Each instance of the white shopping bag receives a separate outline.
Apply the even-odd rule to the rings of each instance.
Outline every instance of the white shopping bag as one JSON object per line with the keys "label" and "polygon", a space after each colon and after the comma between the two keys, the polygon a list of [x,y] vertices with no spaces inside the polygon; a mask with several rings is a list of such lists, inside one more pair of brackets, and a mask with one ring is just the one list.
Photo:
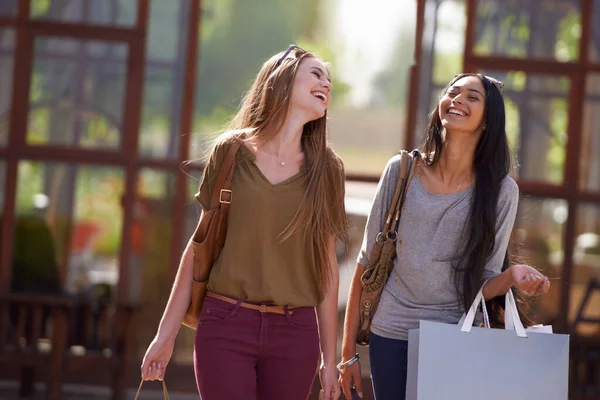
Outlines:
{"label": "white shopping bag", "polygon": [[[505,316],[506,324],[505,329],[491,329],[484,327],[473,327],[476,311],[484,299],[481,289],[471,307],[458,325],[426,321],[420,321],[420,329],[409,330],[408,371],[406,399],[414,400],[568,400],[569,335],[553,334],[551,327],[541,326],[525,329],[518,315],[513,294],[510,290],[506,296]],[[487,313],[484,307],[484,320],[487,320]]]}

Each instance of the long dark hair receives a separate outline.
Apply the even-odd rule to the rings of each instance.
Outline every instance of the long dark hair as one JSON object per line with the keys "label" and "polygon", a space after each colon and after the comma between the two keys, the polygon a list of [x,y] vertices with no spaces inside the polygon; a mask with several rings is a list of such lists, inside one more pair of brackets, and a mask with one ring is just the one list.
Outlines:
{"label": "long dark hair", "polygon": [[[452,79],[442,92],[442,97],[454,83],[465,76],[475,76],[479,78],[486,92],[485,111],[484,110],[485,131],[481,136],[476,147],[473,163],[473,167],[476,174],[473,197],[468,220],[464,228],[465,245],[458,252],[452,264],[455,271],[455,283],[465,310],[470,307],[481,286],[486,262],[493,250],[496,239],[497,204],[502,181],[511,171],[511,156],[505,129],[505,108],[502,95],[490,80],[481,74],[461,74]],[[425,140],[423,146],[424,158],[430,166],[438,161],[443,150],[443,128],[439,113],[439,104],[430,115]],[[487,302],[491,326],[503,326],[504,318],[504,296],[499,296]],[[523,294],[515,289],[515,297],[523,324],[528,326],[533,323],[526,315],[524,307]],[[508,249],[503,263],[502,272],[510,266],[510,255]]]}

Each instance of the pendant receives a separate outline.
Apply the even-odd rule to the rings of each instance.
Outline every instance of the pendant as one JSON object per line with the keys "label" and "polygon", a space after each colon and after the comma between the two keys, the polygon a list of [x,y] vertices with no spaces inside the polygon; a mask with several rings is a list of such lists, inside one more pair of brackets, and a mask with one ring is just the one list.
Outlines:
{"label": "pendant", "polygon": [[283,161],[281,161],[280,164],[282,167],[285,166],[285,162]]}

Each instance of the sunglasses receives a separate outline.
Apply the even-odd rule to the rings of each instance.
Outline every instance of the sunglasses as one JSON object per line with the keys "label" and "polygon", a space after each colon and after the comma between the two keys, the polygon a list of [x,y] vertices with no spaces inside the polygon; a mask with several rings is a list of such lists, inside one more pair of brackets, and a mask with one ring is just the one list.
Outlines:
{"label": "sunglasses", "polygon": [[[503,95],[504,85],[504,83],[497,79],[490,76],[482,75],[489,81],[494,85],[501,95]],[[479,74],[472,73],[474,74],[459,74],[455,75],[455,78],[460,78],[468,76],[479,76]]]}
{"label": "sunglasses", "polygon": [[275,65],[274,68],[277,68],[283,61],[292,51],[297,49],[304,53],[307,52],[304,50],[296,45],[290,45],[286,51],[284,53],[278,60]]}

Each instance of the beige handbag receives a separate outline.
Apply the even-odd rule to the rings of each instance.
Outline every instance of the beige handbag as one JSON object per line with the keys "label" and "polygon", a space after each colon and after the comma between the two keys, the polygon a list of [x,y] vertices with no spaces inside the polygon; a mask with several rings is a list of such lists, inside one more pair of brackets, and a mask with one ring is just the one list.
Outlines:
{"label": "beige handbag", "polygon": [[393,267],[393,262],[396,255],[396,248],[397,232],[407,189],[413,176],[417,157],[421,156],[417,150],[412,154],[401,150],[401,161],[399,177],[391,204],[388,210],[383,229],[377,235],[375,244],[369,258],[369,264],[361,277],[362,290],[359,309],[360,313],[360,323],[356,343],[365,346],[369,344],[369,338],[371,322],[377,308],[383,290]]}

